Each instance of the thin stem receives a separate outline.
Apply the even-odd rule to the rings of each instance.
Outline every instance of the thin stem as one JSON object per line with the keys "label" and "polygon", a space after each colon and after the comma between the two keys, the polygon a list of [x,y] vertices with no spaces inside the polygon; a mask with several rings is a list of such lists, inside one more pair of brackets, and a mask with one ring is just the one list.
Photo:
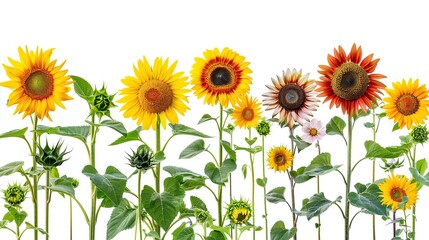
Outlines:
{"label": "thin stem", "polygon": [[23,175],[26,179],[26,184],[27,184],[31,187],[29,187],[31,194],[33,203],[35,200],[34,190],[30,180],[27,174],[22,170],[21,172],[20,170],[21,175]]}
{"label": "thin stem", "polygon": [[16,234],[17,240],[20,240],[20,230],[18,224],[16,224]]}
{"label": "thin stem", "polygon": [[[405,209],[403,209],[404,217],[405,232],[406,239],[408,240],[408,228],[407,221],[407,217]],[[414,237],[413,238],[414,240]]]}
{"label": "thin stem", "polygon": [[[33,177],[33,194],[34,220],[34,228],[35,226],[34,235],[34,240],[38,240],[38,229],[37,231],[38,225],[38,176],[35,174]],[[36,129],[37,131],[37,126],[38,118],[36,114],[34,114],[34,120],[32,117],[33,129],[32,150],[33,162],[32,171],[36,172],[37,168],[36,158],[37,140],[37,134]]]}
{"label": "thin stem", "polygon": [[[219,163],[219,167],[222,167],[223,151],[222,143],[223,137],[223,108],[221,104],[219,104],[220,108],[219,125],[220,123],[219,130],[219,159],[218,157]],[[223,189],[222,185],[218,185],[218,195],[217,199],[218,209],[218,222],[219,226],[223,226],[222,215],[223,217],[222,210],[222,195]]]}
{"label": "thin stem", "polygon": [[334,204],[338,207],[344,219],[346,218],[344,217],[346,217],[342,208],[341,209],[341,205],[340,207],[339,204],[335,202]]}
{"label": "thin stem", "polygon": [[50,182],[49,184],[50,174],[50,170],[46,170],[46,182],[45,197],[46,201],[45,213],[45,230],[47,234],[46,235],[46,240],[50,239],[49,238],[48,233],[49,235],[49,212],[50,196],[50,192],[49,188]]}
{"label": "thin stem", "polygon": [[[251,153],[249,153],[251,168],[252,186],[252,225],[255,226],[256,226],[255,221],[255,178],[254,167],[254,163],[253,154]],[[256,230],[254,226],[252,229],[253,239],[256,239]],[[248,128],[249,134],[249,139],[252,139],[251,132],[251,128]]]}
{"label": "thin stem", "polygon": [[220,167],[219,166],[219,163],[214,155],[210,150],[206,149],[205,151],[209,153],[212,157],[215,162],[216,166]]}
{"label": "thin stem", "polygon": [[[90,240],[95,240],[95,236],[96,216],[97,205],[96,190],[96,186],[91,182],[91,206],[90,225],[90,229],[89,234]],[[91,135],[90,150],[90,165],[94,167],[95,169],[95,153],[96,137],[98,129],[98,126],[95,125],[95,114],[91,114],[91,126],[90,131]]]}
{"label": "thin stem", "polygon": [[172,227],[180,221],[183,219],[180,218],[176,219],[174,222],[173,221],[163,235],[161,239],[162,240],[164,240],[167,235],[168,231],[171,230]]}
{"label": "thin stem", "polygon": [[235,238],[235,240],[239,240],[238,233],[238,226],[236,223],[234,226]]}
{"label": "thin stem", "polygon": [[[266,187],[266,182],[265,183],[263,187],[264,197],[264,211],[265,229],[265,239],[269,239],[268,236],[268,220],[267,205],[266,192],[267,194]],[[262,136],[262,168],[263,180],[266,181],[266,176],[265,171],[265,136]]]}
{"label": "thin stem", "polygon": [[142,240],[142,232],[141,215],[142,210],[141,201],[141,170],[138,170],[138,207],[136,229],[138,229],[139,235],[140,240]]}
{"label": "thin stem", "polygon": [[357,216],[358,214],[362,212],[362,211],[363,210],[359,211],[356,213],[355,213],[350,222],[349,227],[350,229],[354,220]]}
{"label": "thin stem", "polygon": [[218,201],[218,200],[217,196],[211,188],[206,185],[204,185],[202,186],[209,190],[212,194],[216,201]]}
{"label": "thin stem", "polygon": [[346,182],[347,182],[346,186],[345,201],[345,222],[344,226],[345,236],[345,240],[349,240],[349,235],[350,231],[349,224],[350,218],[349,220],[350,210],[350,204],[348,198],[348,197],[350,190],[351,180],[351,176],[352,170],[351,172],[352,154],[352,129],[353,131],[352,124],[352,117],[348,116],[348,125],[347,154],[347,164],[346,169],[347,167],[347,172],[346,176],[347,176]]}
{"label": "thin stem", "polygon": [[81,210],[88,225],[90,225],[90,220],[88,215],[85,210],[83,206],[77,198],[70,196],[78,205]]}
{"label": "thin stem", "polygon": [[[292,215],[293,227],[296,228],[297,228],[297,218],[294,210],[296,209],[295,204],[295,186],[293,176],[292,178],[290,174],[288,174],[290,182],[291,192],[292,210],[293,208]],[[291,149],[293,149],[293,156],[295,156],[294,142],[291,137]],[[291,127],[289,127],[290,136],[293,136],[293,128]],[[294,166],[293,161],[290,168],[292,172],[294,170]],[[297,240],[297,234],[294,235],[294,240]]]}
{"label": "thin stem", "polygon": [[[416,232],[415,233],[416,227],[416,207],[417,203],[416,202],[412,208],[412,226],[413,238],[411,239],[415,240],[415,236]],[[417,146],[415,143],[413,146],[412,163],[412,167],[415,168],[416,166],[416,152]],[[404,214],[405,220],[406,218],[406,217]],[[405,210],[404,213],[405,214]]]}
{"label": "thin stem", "polygon": [[[161,122],[159,114],[157,114],[156,131],[156,153],[158,153],[161,149]],[[161,193],[161,163],[158,163],[156,166],[156,191],[157,193]],[[159,225],[157,223],[155,226],[155,229],[159,236],[161,236],[161,229]]]}
{"label": "thin stem", "polygon": [[[234,201],[233,200],[233,182],[232,173],[229,173],[229,190],[230,188],[229,194],[230,202]],[[233,148],[233,131],[231,131],[230,134],[230,147]],[[234,233],[232,228],[230,230],[231,236],[232,238]],[[207,225],[204,222],[204,226]],[[206,230],[205,227],[204,227],[204,231]],[[206,234],[203,235],[206,236]]]}
{"label": "thin stem", "polygon": [[[351,172],[352,171],[353,172],[359,163],[360,163],[366,159],[368,158],[363,157],[365,158],[363,158],[356,162],[352,168]],[[372,162],[375,163],[375,160]]]}
{"label": "thin stem", "polygon": [[396,210],[394,210],[393,213],[393,239],[396,235]]}
{"label": "thin stem", "polygon": [[[376,136],[378,128],[378,123],[376,127],[376,119],[375,108],[376,108],[374,105],[372,114],[372,118],[373,128],[372,126],[373,132],[373,141],[376,142]],[[372,230],[373,240],[376,240],[376,221],[375,214],[373,214],[372,217]],[[375,181],[376,163],[375,159],[373,159],[372,166],[372,183],[376,182]]]}
{"label": "thin stem", "polygon": [[73,238],[73,210],[72,199],[73,198],[69,197],[69,230],[70,240],[74,239]]}
{"label": "thin stem", "polygon": [[[318,228],[317,226],[318,234],[318,240],[321,240],[321,218],[319,214],[318,219]],[[317,192],[319,195],[320,191],[320,178],[321,177],[317,176]],[[319,140],[318,142],[317,140],[316,144],[318,151],[319,156],[321,153],[321,149]]]}
{"label": "thin stem", "polygon": [[167,145],[174,136],[177,136],[175,135],[174,134],[170,136],[165,143],[162,149],[163,153],[164,152]]}

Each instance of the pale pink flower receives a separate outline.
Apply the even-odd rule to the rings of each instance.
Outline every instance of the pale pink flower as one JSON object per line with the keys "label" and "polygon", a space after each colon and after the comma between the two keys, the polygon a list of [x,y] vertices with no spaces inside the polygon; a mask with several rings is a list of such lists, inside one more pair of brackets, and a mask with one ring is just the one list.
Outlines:
{"label": "pale pink flower", "polygon": [[304,122],[303,125],[302,129],[303,133],[302,138],[305,142],[312,143],[316,140],[321,140],[326,134],[326,128],[322,123],[322,122],[316,119],[313,119],[309,122]]}

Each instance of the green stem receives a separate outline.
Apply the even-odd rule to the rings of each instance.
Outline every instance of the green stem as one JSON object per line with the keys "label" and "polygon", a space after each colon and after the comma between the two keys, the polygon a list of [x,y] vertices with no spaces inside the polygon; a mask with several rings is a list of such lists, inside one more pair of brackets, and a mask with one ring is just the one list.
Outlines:
{"label": "green stem", "polygon": [[[229,188],[230,190],[229,192],[230,204],[233,200],[233,182],[232,173],[229,173]],[[233,148],[233,133],[231,130],[230,137],[230,147]],[[234,233],[232,227],[230,230],[231,236],[232,239]]]}
{"label": "green stem", "polygon": [[[376,120],[375,107],[374,105],[372,114],[372,118],[373,128],[372,126],[373,132],[373,141],[376,142],[376,135],[377,131]],[[372,217],[372,230],[373,240],[376,240],[376,221],[375,214],[373,214]],[[374,158],[372,164],[372,183],[376,182],[375,181],[376,162]]]}
{"label": "green stem", "polygon": [[21,236],[20,238],[20,230],[18,224],[16,226],[16,234],[17,240],[20,240]]}
{"label": "green stem", "polygon": [[73,238],[73,210],[72,199],[73,198],[69,197],[69,222],[70,240],[74,239]]}
{"label": "green stem", "polygon": [[235,239],[235,240],[239,240],[238,233],[238,225],[236,224],[234,224]]}
{"label": "green stem", "polygon": [[[223,149],[222,145],[223,135],[223,108],[221,104],[219,104],[220,108],[220,112],[219,121],[220,124],[219,129],[219,159],[218,157],[219,163],[219,168],[222,167],[223,160]],[[218,223],[221,228],[223,226],[222,215],[223,217],[222,210],[222,193],[223,189],[222,185],[218,185],[218,196],[217,200],[218,208]]]}
{"label": "green stem", "polygon": [[[33,223],[35,228],[34,233],[34,240],[38,240],[38,229],[37,231],[38,225],[38,176],[35,174],[33,177],[33,193],[34,199],[33,197],[34,217],[34,223]],[[33,129],[32,150],[33,162],[32,171],[36,172],[37,168],[36,157],[35,158],[37,146],[37,131],[36,133],[38,118],[36,114],[34,114],[34,118],[32,118],[33,125]]]}
{"label": "green stem", "polygon": [[[321,238],[321,218],[319,214],[318,219],[318,240],[322,239]],[[317,176],[317,192],[319,195],[320,191],[320,178],[321,177]],[[319,140],[318,142],[317,140],[316,144],[318,151],[319,156],[321,153],[321,149]]]}
{"label": "green stem", "polygon": [[[412,208],[412,226],[413,238],[411,239],[415,240],[416,228],[416,207],[417,203],[416,202]],[[416,148],[417,148],[416,144],[414,144],[413,149],[412,166],[414,168],[416,168]],[[405,217],[406,219],[406,216]]]}
{"label": "green stem", "polygon": [[88,224],[89,227],[90,225],[90,220],[88,215],[83,206],[79,201],[80,200],[76,199],[73,195],[73,197],[71,196],[73,200],[77,203],[82,213],[83,214],[87,224]]}
{"label": "green stem", "polygon": [[[161,122],[159,114],[157,114],[156,131],[156,153],[158,153],[161,149]],[[161,163],[158,163],[156,166],[156,191],[157,193],[161,193],[161,175],[160,177],[161,171]],[[155,229],[159,236],[161,236],[161,229],[159,225],[157,223],[155,226]]]}
{"label": "green stem", "polygon": [[[96,212],[97,208],[96,187],[91,181],[91,207],[90,224],[89,239],[91,240],[95,240]],[[96,137],[98,129],[98,127],[94,125],[95,121],[95,114],[91,114],[91,122],[92,124],[90,130],[91,128],[91,133],[90,154],[90,165],[94,167],[95,169],[95,153]]]}
{"label": "green stem", "polygon": [[[252,229],[253,239],[255,240],[256,238],[256,232],[255,225],[256,227],[255,220],[255,180],[254,165],[254,161],[252,153],[249,153],[251,168],[252,186],[252,225],[254,226]],[[252,139],[251,132],[251,128],[248,128],[249,134],[249,139]]]}
{"label": "green stem", "polygon": [[351,178],[351,173],[352,153],[352,129],[353,131],[352,124],[352,117],[348,116],[348,127],[347,154],[347,164],[346,168],[347,172],[346,177],[347,177],[346,182],[347,182],[346,186],[345,201],[345,219],[344,217],[345,222],[344,226],[345,236],[345,240],[349,240],[349,236],[350,230],[349,225],[350,205],[348,198],[349,192],[350,192]]}
{"label": "green stem", "polygon": [[396,234],[396,220],[395,222],[396,218],[396,210],[394,210],[393,213],[393,238],[395,238]]}
{"label": "green stem", "polygon": [[45,197],[46,201],[45,213],[45,230],[47,234],[46,235],[46,240],[49,240],[49,235],[48,237],[49,231],[49,213],[50,195],[50,191],[48,187],[49,187],[50,183],[49,184],[50,174],[50,170],[46,170],[46,182]]}
{"label": "green stem", "polygon": [[[296,206],[295,205],[295,186],[293,177],[289,174],[288,176],[289,176],[291,191],[291,195],[292,211],[292,215],[293,227],[296,228],[297,228],[297,217],[295,213]],[[295,157],[295,147],[293,141],[291,137],[291,146],[293,157]],[[290,136],[293,136],[293,128],[291,127],[289,127]],[[292,162],[290,169],[291,173],[294,170],[293,161]],[[294,240],[297,240],[297,234],[294,235]]]}
{"label": "green stem", "polygon": [[[266,192],[267,194],[266,187],[266,183],[265,183],[263,188],[264,196],[264,211],[265,229],[265,239],[269,239],[268,236],[268,220],[267,205]],[[262,136],[262,170],[263,178],[264,182],[266,180],[265,169],[265,136]]]}
{"label": "green stem", "polygon": [[138,170],[138,203],[137,218],[136,229],[138,229],[139,235],[139,239],[142,240],[142,232],[141,215],[142,210],[141,201],[141,170]]}
{"label": "green stem", "polygon": [[[408,236],[408,228],[407,221],[407,217],[405,209],[403,209],[404,217],[405,232],[405,235],[407,240],[409,239]],[[413,238],[414,240],[414,237]]]}

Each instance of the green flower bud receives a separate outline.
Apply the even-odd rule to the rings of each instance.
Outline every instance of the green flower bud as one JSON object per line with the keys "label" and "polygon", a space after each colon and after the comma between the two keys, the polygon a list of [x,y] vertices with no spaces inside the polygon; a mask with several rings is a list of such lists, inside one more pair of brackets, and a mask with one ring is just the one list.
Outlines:
{"label": "green flower bud", "polygon": [[197,208],[196,208],[194,212],[194,215],[197,221],[197,222],[201,223],[201,224],[205,222],[209,219],[211,218],[211,216],[208,211],[205,211],[201,209]]}
{"label": "green flower bud", "polygon": [[251,206],[248,202],[241,199],[239,200],[233,200],[227,207],[227,209],[226,213],[232,224],[239,225],[246,223],[249,220],[252,215],[252,210]]}
{"label": "green flower bud", "polygon": [[411,133],[410,131],[410,136],[412,141],[418,143],[422,143],[422,144],[428,141],[428,134],[429,134],[427,129],[426,126],[420,125],[416,126],[413,126]]}
{"label": "green flower bud", "polygon": [[3,190],[4,196],[5,201],[9,204],[13,206],[19,206],[26,198],[27,190],[25,189],[21,186],[17,184],[12,184],[14,185],[9,185],[7,189],[5,190]]}
{"label": "green flower bud", "polygon": [[104,85],[100,90],[95,89],[92,96],[90,100],[91,109],[91,113],[96,115],[101,118],[101,117],[105,115],[109,117],[110,117],[110,108],[115,107],[116,107],[113,103],[113,99],[115,94],[111,95],[108,94]]}
{"label": "green flower bud", "polygon": [[227,126],[227,129],[232,132],[233,131],[235,130],[235,126],[234,125],[229,123]]}
{"label": "green flower bud", "polygon": [[270,134],[270,128],[271,126],[269,122],[264,119],[256,126],[256,129],[259,135],[262,136],[266,136]]}
{"label": "green flower bud", "polygon": [[71,184],[73,188],[77,188],[79,185],[79,180],[75,178],[72,178],[72,183]]}
{"label": "green flower bud", "polygon": [[49,147],[49,145],[47,141],[45,147],[40,146],[39,144],[37,145],[38,149],[38,153],[35,156],[36,162],[40,165],[46,170],[50,170],[51,168],[60,166],[63,162],[69,160],[63,157],[71,151],[67,152],[67,148],[63,151],[61,151],[62,146],[64,141],[60,140],[59,140],[55,146]]}
{"label": "green flower bud", "polygon": [[143,144],[138,147],[138,148],[136,152],[132,151],[132,154],[127,154],[128,156],[129,165],[138,169],[148,170],[150,169],[157,164],[157,162],[154,157],[154,155],[152,151],[147,145]]}

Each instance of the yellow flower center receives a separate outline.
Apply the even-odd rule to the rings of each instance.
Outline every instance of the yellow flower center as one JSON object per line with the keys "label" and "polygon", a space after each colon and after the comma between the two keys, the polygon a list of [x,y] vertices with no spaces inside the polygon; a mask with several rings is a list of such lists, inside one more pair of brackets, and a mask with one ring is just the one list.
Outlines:
{"label": "yellow flower center", "polygon": [[31,71],[24,77],[23,82],[23,86],[25,94],[29,96],[32,99],[41,100],[48,97],[52,94],[54,86],[53,76],[48,72],[42,69],[39,70]]}
{"label": "yellow flower center", "polygon": [[313,136],[317,136],[318,132],[318,130],[314,128],[311,128],[309,132],[310,135]]}
{"label": "yellow flower center", "polygon": [[296,110],[301,108],[306,99],[305,91],[300,86],[293,84],[288,84],[283,87],[280,91],[278,95],[278,97],[280,105],[288,110]]}
{"label": "yellow flower center", "polygon": [[402,202],[402,197],[407,196],[405,191],[401,188],[395,187],[396,188],[392,188],[390,192],[390,196],[393,201],[398,202]]}
{"label": "yellow flower center", "polygon": [[334,94],[342,99],[349,100],[355,100],[359,98],[365,94],[367,90],[369,84],[369,80],[368,73],[359,65],[355,63],[351,62],[347,62],[336,68],[334,71],[331,82],[331,86]]}
{"label": "yellow flower center", "polygon": [[142,84],[140,88],[138,96],[141,107],[143,110],[152,113],[159,113],[164,111],[170,107],[173,101],[173,93],[169,85],[163,81],[157,80],[150,80]]}
{"label": "yellow flower center", "polygon": [[402,114],[406,116],[413,114],[419,109],[419,101],[414,95],[410,94],[404,94],[398,98],[396,102],[396,106],[398,111]]}
{"label": "yellow flower center", "polygon": [[243,119],[247,121],[252,121],[254,118],[254,112],[252,108],[250,108],[246,107],[242,112],[242,114],[241,114]]}

